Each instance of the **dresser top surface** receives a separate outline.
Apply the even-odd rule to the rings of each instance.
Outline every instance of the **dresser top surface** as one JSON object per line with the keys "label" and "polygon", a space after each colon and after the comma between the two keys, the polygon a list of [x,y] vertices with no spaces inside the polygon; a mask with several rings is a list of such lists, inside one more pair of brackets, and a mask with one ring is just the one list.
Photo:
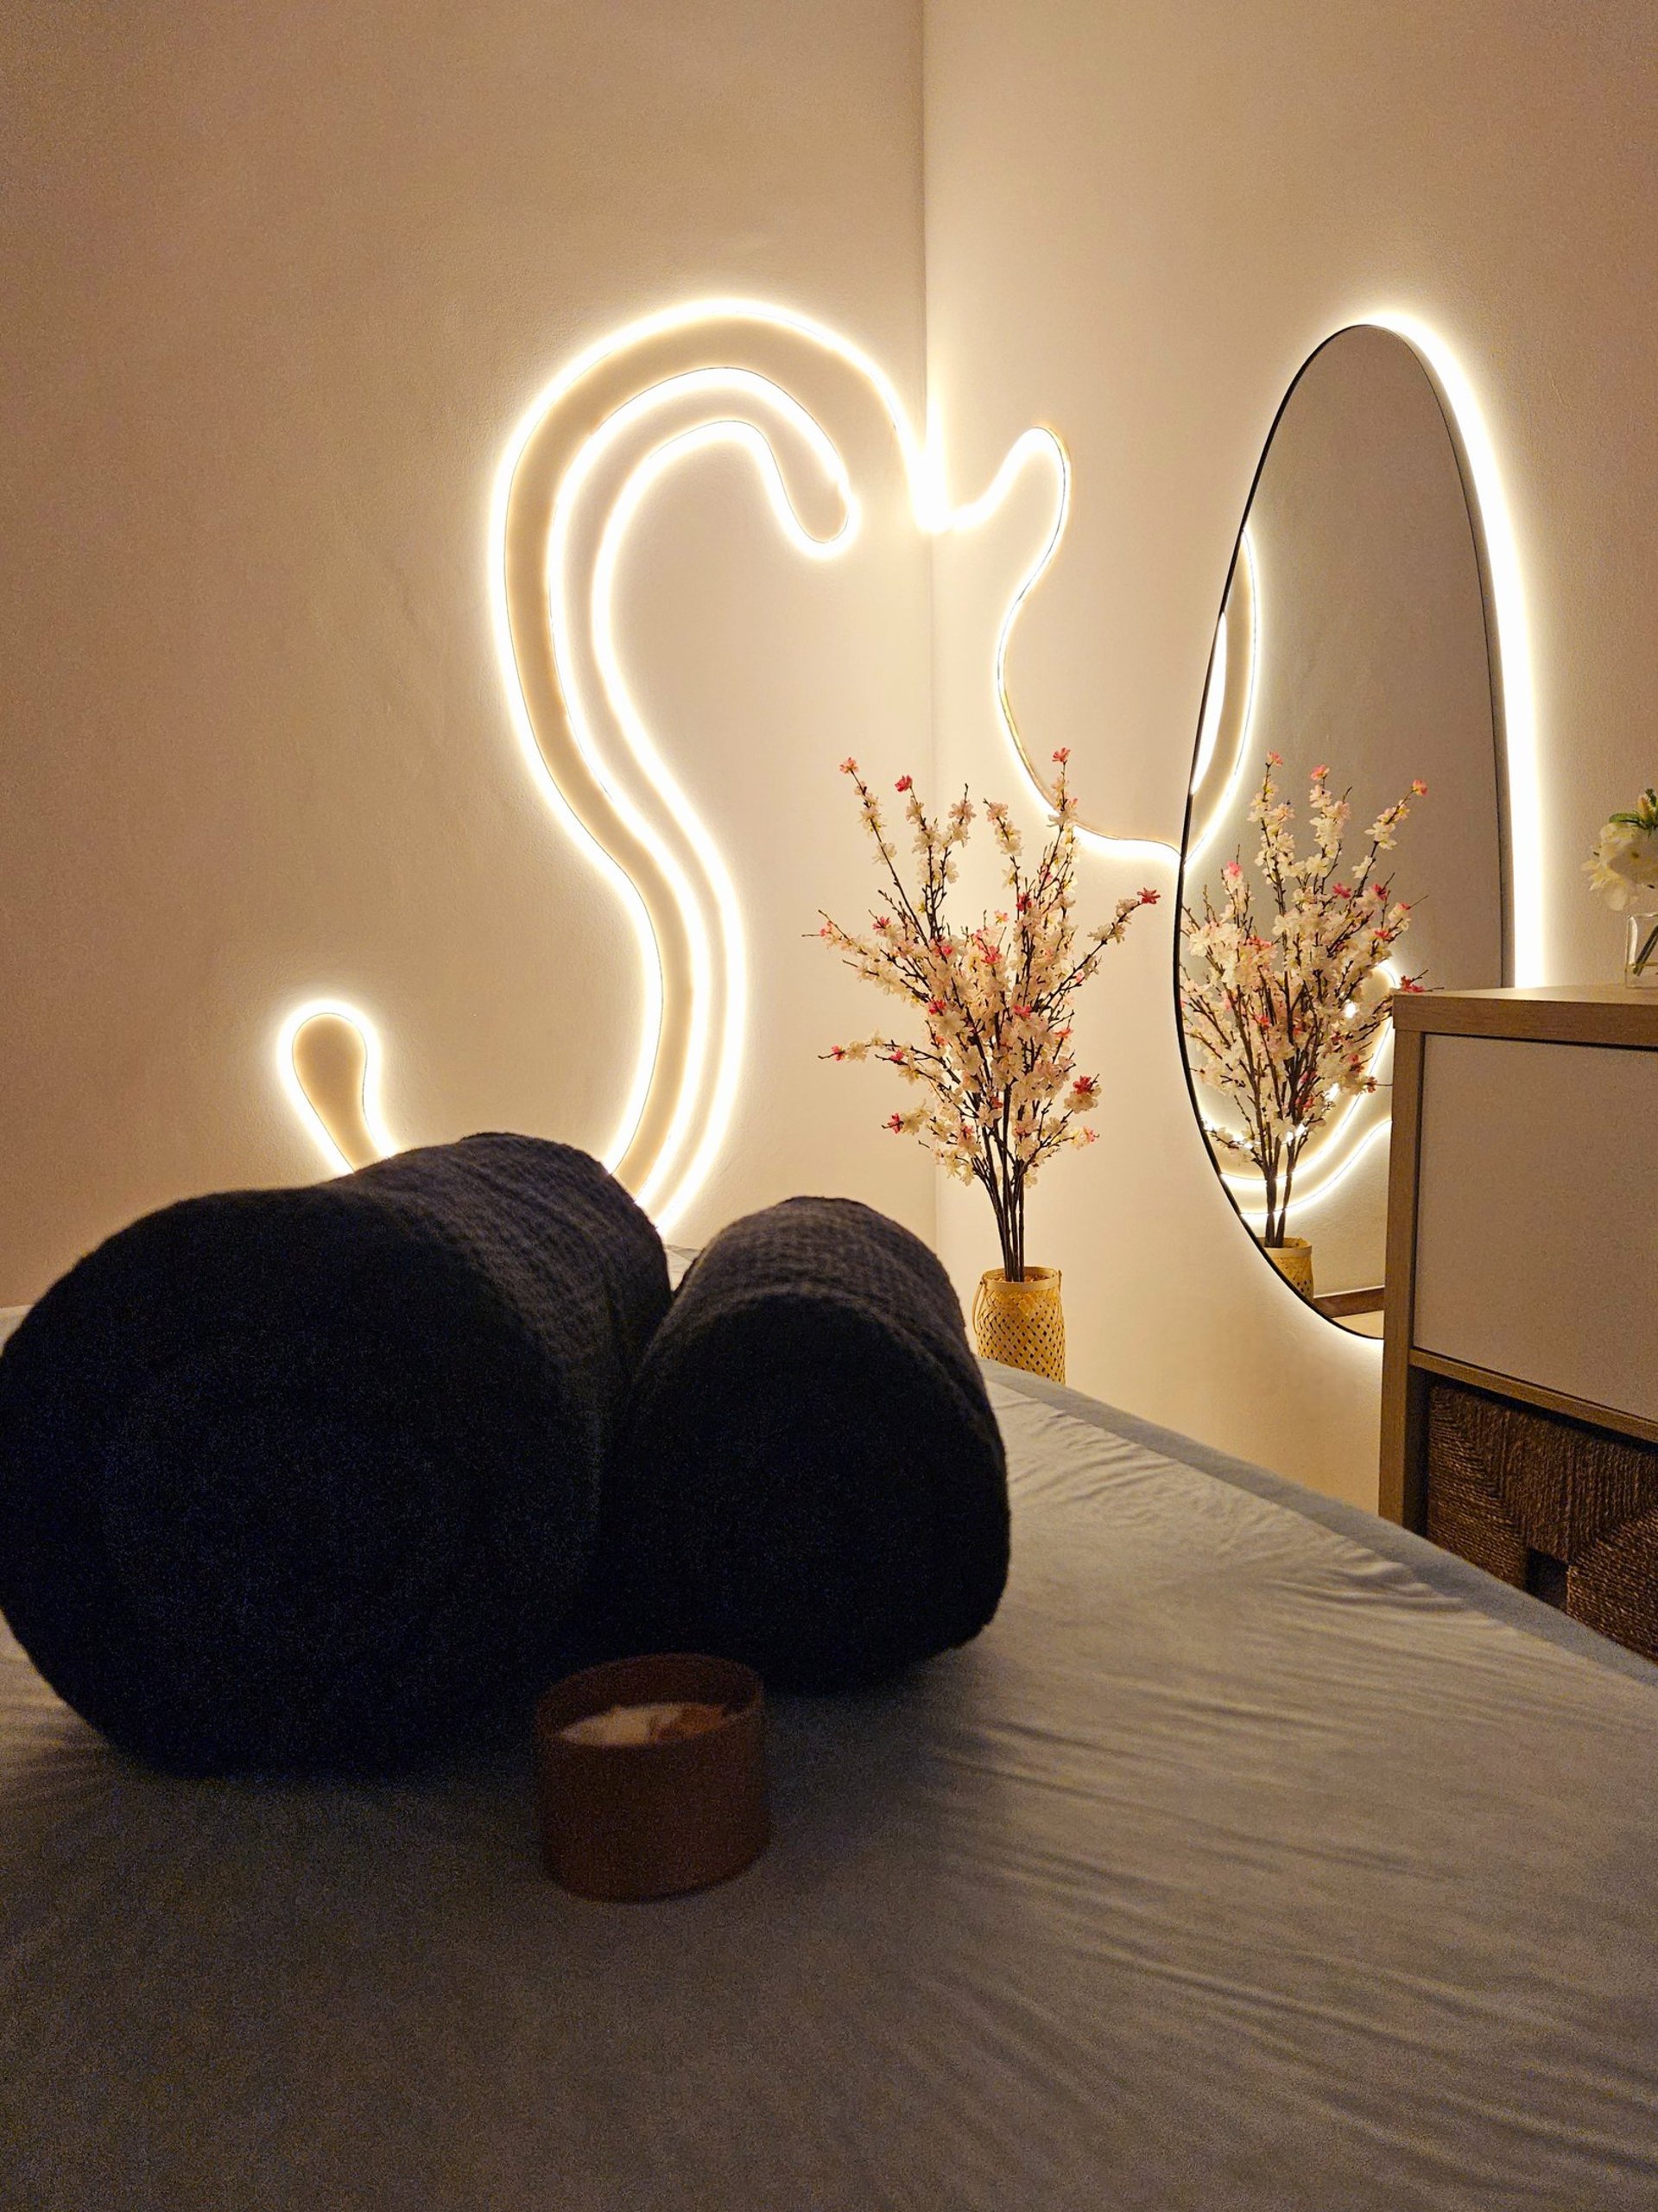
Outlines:
{"label": "dresser top surface", "polygon": [[1563,985],[1493,990],[1395,993],[1390,1002],[1395,1025],[1400,1032],[1475,1036],[1651,1049],[1658,1049],[1658,991],[1636,990],[1617,986]]}

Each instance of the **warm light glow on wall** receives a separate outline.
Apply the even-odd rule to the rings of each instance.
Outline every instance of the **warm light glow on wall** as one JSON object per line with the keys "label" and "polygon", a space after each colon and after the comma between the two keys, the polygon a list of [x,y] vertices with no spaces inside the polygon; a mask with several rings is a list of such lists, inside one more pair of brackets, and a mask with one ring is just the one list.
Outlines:
{"label": "warm light glow on wall", "polygon": [[[1224,825],[1231,820],[1243,779],[1252,765],[1253,726],[1260,652],[1261,607],[1259,569],[1247,525],[1240,536],[1232,580],[1216,636],[1191,787],[1192,820],[1183,865],[1189,871],[1199,860]],[[1203,792],[1218,757],[1225,763],[1219,789],[1211,798]]]}
{"label": "warm light glow on wall", "polygon": [[1468,478],[1467,493],[1481,540],[1498,679],[1505,760],[1513,981],[1519,986],[1538,986],[1547,980],[1541,766],[1527,599],[1518,545],[1495,444],[1473,382],[1446,339],[1417,316],[1385,307],[1357,319],[1396,333],[1412,346],[1429,371],[1452,426]]}
{"label": "warm light glow on wall", "polygon": [[1196,759],[1188,791],[1196,795],[1210,770],[1218,742],[1228,674],[1229,655],[1228,633],[1231,620],[1231,597],[1216,631],[1201,719]]}

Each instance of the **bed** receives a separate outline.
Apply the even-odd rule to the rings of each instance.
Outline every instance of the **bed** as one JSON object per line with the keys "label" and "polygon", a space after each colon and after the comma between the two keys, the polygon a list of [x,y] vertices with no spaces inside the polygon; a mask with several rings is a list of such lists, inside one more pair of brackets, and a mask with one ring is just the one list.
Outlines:
{"label": "bed", "polygon": [[874,1695],[776,1705],[774,1848],[731,1886],[663,1906],[598,1907],[561,1895],[538,1872],[522,1747],[483,1745],[468,1765],[418,1783],[354,1787],[174,1782],[125,1764],[58,1703],[9,1641],[0,1661],[0,2198],[9,2209],[465,2212],[876,2212],[876,2208],[1232,2212],[1447,2207],[1649,2208],[1658,2202],[1658,1670],[1401,1531],[1048,1385],[990,1371],[1014,1473],[1014,1574],[1000,1614],[980,1639]]}

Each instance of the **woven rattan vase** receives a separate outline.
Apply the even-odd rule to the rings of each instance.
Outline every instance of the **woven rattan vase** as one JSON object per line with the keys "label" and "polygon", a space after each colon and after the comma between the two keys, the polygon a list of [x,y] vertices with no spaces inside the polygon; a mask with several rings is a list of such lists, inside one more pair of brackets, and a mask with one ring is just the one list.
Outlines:
{"label": "woven rattan vase", "polygon": [[1065,1378],[1065,1330],[1059,1270],[1027,1266],[1022,1282],[1008,1282],[1003,1269],[990,1270],[982,1276],[974,1301],[973,1323],[979,1355],[1064,1383]]}
{"label": "woven rattan vase", "polygon": [[1314,1294],[1314,1284],[1312,1247],[1307,1239],[1287,1236],[1281,1246],[1262,1245],[1268,1258],[1293,1287],[1310,1299]]}

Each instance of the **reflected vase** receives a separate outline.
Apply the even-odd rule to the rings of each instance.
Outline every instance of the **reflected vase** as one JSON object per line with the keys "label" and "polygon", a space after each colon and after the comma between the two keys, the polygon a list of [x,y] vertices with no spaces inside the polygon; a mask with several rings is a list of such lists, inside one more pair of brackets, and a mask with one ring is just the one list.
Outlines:
{"label": "reflected vase", "polygon": [[1281,1245],[1262,1245],[1262,1249],[1292,1287],[1309,1299],[1314,1296],[1314,1285],[1312,1246],[1307,1239],[1287,1236]]}

